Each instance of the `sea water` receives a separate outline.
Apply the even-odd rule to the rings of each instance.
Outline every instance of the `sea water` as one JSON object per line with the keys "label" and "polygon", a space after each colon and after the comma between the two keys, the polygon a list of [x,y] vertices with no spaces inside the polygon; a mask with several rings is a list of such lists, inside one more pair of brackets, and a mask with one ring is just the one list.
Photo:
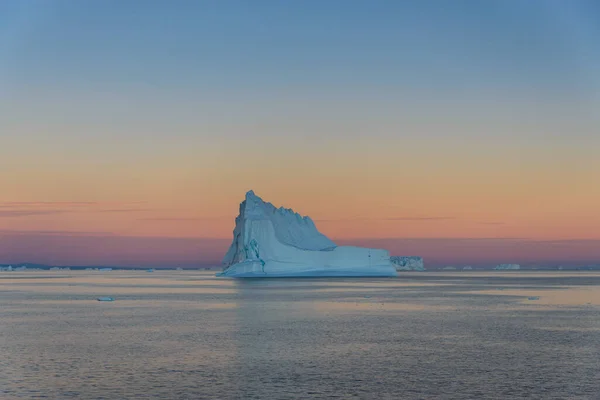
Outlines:
{"label": "sea water", "polygon": [[[361,279],[275,279],[235,280],[216,277],[209,271],[157,271],[150,275],[143,271],[113,271],[109,274],[89,271],[0,272],[0,399],[46,398],[53,399],[285,399],[310,398],[369,399],[516,399],[597,399],[600,392],[600,273],[485,272],[401,273],[399,278]],[[113,302],[97,302],[102,295],[114,298]]]}

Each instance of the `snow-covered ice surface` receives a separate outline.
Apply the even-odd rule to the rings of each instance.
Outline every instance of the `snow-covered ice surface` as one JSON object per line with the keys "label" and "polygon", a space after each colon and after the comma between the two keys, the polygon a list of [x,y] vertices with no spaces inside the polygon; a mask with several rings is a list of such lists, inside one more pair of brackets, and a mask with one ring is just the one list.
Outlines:
{"label": "snow-covered ice surface", "polygon": [[389,251],[381,249],[373,249],[350,246],[338,246],[318,230],[310,217],[304,217],[290,209],[278,208],[256,196],[253,191],[249,191],[241,204],[233,235],[233,241],[223,260],[225,268],[218,276],[237,277],[313,277],[336,276],[397,276],[396,270],[390,261]]}

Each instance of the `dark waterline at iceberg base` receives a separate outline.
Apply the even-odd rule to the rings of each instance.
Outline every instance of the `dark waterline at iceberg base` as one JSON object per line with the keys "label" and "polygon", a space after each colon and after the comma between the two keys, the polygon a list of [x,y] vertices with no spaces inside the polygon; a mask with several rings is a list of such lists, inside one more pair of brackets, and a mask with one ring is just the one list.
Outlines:
{"label": "dark waterline at iceberg base", "polygon": [[[246,279],[253,278],[258,279],[265,278],[263,279],[274,278],[301,278],[308,279],[313,278],[317,279],[322,278],[332,278],[336,277],[341,278],[361,278],[368,277],[389,278],[391,279],[396,278],[391,276],[387,272],[383,273],[371,272],[368,275],[363,272],[356,272],[351,270],[329,271],[317,270],[319,271],[305,272],[296,272],[287,274],[285,273],[269,274],[253,272],[236,274],[232,279]],[[215,276],[224,278],[228,278],[227,271],[215,273]]]}
{"label": "dark waterline at iceberg base", "polygon": [[[216,278],[210,271],[111,271],[37,271],[0,273],[0,399],[42,398],[59,399],[288,399],[307,398],[372,399],[466,399],[596,399],[600,389],[600,273],[588,273],[494,272],[404,273],[398,278],[367,278],[273,279],[241,280]],[[96,301],[101,296],[115,298],[112,302]]]}

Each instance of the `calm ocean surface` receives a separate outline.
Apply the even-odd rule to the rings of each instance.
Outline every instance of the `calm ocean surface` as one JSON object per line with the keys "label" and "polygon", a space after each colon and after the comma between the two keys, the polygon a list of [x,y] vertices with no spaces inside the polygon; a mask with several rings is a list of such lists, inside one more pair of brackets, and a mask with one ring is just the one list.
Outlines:
{"label": "calm ocean surface", "polygon": [[[216,278],[208,271],[179,271],[135,272],[46,271],[0,273],[0,399],[290,399],[313,398],[370,399],[600,399],[600,273],[487,272],[403,273],[398,279],[310,279],[232,280]],[[97,302],[99,296],[115,296],[115,302]],[[528,300],[528,296],[539,296],[539,300]]]}

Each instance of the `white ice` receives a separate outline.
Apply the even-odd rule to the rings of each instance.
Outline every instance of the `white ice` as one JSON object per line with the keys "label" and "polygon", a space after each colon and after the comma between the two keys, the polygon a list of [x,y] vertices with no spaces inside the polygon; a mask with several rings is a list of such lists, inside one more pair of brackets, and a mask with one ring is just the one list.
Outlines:
{"label": "white ice", "polygon": [[249,191],[240,206],[240,213],[236,219],[233,242],[223,260],[225,268],[218,276],[239,277],[285,277],[310,276],[397,276],[396,270],[392,264],[387,250],[365,248],[350,246],[336,246],[334,242],[318,231],[313,221],[308,217],[304,217],[290,209],[278,208],[256,196],[253,191]]}

